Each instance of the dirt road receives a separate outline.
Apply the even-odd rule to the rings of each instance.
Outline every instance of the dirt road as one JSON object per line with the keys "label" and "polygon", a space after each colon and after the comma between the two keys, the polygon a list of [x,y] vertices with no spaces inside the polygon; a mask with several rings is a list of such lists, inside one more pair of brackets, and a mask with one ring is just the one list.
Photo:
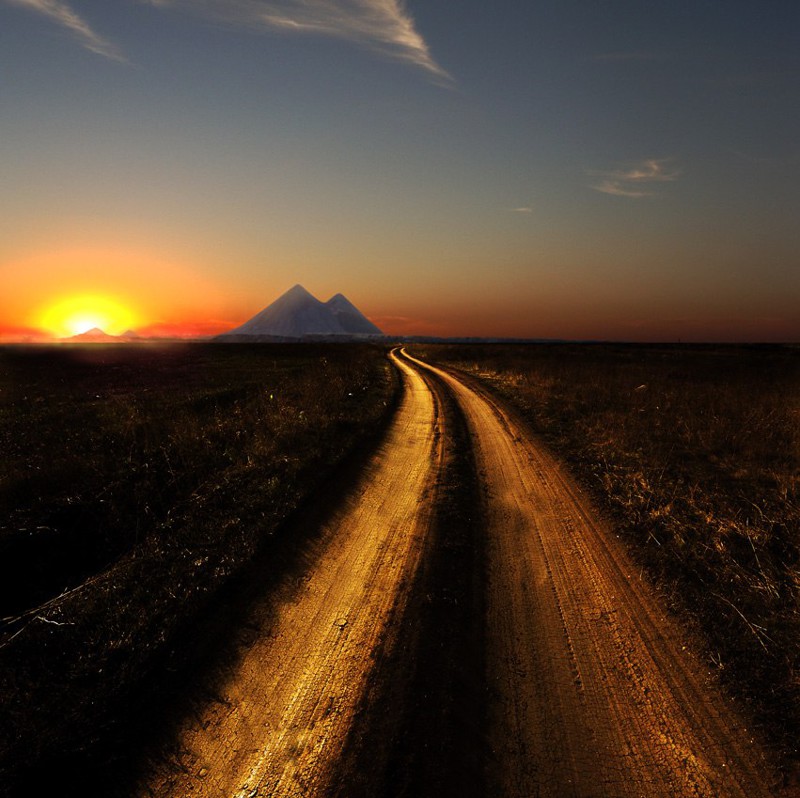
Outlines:
{"label": "dirt road", "polygon": [[[443,461],[441,408],[421,374],[451,393],[465,418],[481,488],[463,501],[472,502],[481,524],[482,615],[485,607],[485,677],[470,688],[486,709],[487,760],[483,779],[475,781],[474,793],[511,798],[628,798],[634,796],[768,796],[771,777],[759,748],[686,646],[681,634],[615,538],[557,462],[493,398],[451,374],[407,356],[392,355],[407,389],[386,441],[366,470],[344,509],[331,520],[300,584],[295,580],[252,612],[251,624],[260,630],[215,698],[182,725],[176,745],[177,755],[154,763],[138,795],[254,798],[267,796],[394,795],[393,788],[355,792],[336,762],[351,730],[371,728],[357,709],[373,717],[387,706],[370,706],[368,686],[381,679],[391,687],[393,676],[380,673],[375,653],[398,633],[398,620],[425,583],[414,578],[423,555],[428,563],[437,480]],[[419,654],[399,646],[399,669]],[[433,689],[417,699],[421,706],[439,693]],[[433,749],[423,729],[417,744]],[[455,592],[442,599],[456,603],[462,598]],[[383,738],[375,746],[394,745]]]}
{"label": "dirt road", "polygon": [[489,565],[487,605],[487,677],[489,688],[489,737],[493,752],[487,767],[489,796],[574,796],[578,798],[644,796],[768,796],[769,775],[757,746],[711,683],[707,673],[685,649],[680,630],[670,620],[609,529],[601,524],[581,493],[552,457],[490,396],[473,390],[451,374],[409,358],[414,364],[427,369],[450,388],[467,417],[483,487]]}
{"label": "dirt road", "polygon": [[259,796],[306,796],[327,794],[331,771],[373,667],[371,653],[392,634],[391,621],[401,609],[418,562],[429,520],[440,451],[434,397],[416,370],[397,360],[405,385],[404,397],[382,448],[369,464],[343,510],[328,522],[314,561],[299,583],[284,584],[279,595],[253,608],[248,626],[261,630],[214,697],[200,713],[187,718],[173,747],[178,755],[153,763],[139,791],[139,795],[255,798]]}

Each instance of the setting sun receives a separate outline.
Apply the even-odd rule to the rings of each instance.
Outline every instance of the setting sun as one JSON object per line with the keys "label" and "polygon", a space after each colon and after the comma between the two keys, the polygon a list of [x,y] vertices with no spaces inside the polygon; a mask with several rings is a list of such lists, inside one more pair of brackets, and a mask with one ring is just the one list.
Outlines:
{"label": "setting sun", "polygon": [[62,299],[47,307],[40,316],[40,326],[59,337],[78,335],[94,328],[98,328],[109,334],[120,334],[134,326],[138,321],[136,314],[129,308],[109,297],[96,295],[82,295]]}

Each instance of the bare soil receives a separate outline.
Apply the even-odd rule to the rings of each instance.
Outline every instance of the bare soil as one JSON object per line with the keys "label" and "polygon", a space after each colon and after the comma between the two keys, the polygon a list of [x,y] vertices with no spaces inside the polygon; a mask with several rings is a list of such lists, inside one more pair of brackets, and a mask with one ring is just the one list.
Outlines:
{"label": "bare soil", "polygon": [[493,749],[487,770],[488,795],[514,796],[746,796],[769,795],[774,778],[763,751],[687,646],[686,637],[669,617],[620,544],[558,462],[497,401],[470,388],[451,374],[411,359],[446,383],[467,417],[483,482],[488,542],[487,669],[489,684],[489,736]]}
{"label": "bare soil", "polygon": [[334,765],[372,671],[372,655],[382,640],[393,635],[392,621],[401,610],[420,559],[423,541],[428,531],[435,492],[435,478],[441,450],[433,395],[415,369],[397,360],[405,385],[405,394],[383,446],[368,465],[343,509],[327,522],[313,563],[304,575],[283,585],[278,595],[254,606],[247,625],[259,632],[233,668],[225,685],[214,684],[214,699],[178,729],[173,758],[154,759],[137,795],[213,796],[323,795],[331,791]]}

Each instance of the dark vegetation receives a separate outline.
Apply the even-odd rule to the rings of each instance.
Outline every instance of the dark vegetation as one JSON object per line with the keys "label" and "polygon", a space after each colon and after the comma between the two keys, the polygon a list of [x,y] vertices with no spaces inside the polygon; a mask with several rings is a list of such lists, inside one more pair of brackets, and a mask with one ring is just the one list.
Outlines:
{"label": "dark vegetation", "polygon": [[613,519],[635,555],[673,605],[703,638],[708,658],[729,688],[749,704],[755,717],[783,756],[788,779],[796,778],[800,756],[797,733],[800,728],[800,349],[785,347],[726,347],[573,345],[481,346],[420,347],[427,359],[463,370],[506,398],[564,459]]}
{"label": "dark vegetation", "polygon": [[395,641],[377,652],[376,676],[363,700],[358,723],[354,725],[339,762],[340,772],[338,798],[370,798],[377,795],[412,798],[457,796],[461,798],[485,795],[484,766],[489,748],[486,737],[485,608],[485,540],[480,502],[481,491],[466,422],[455,400],[432,377],[425,375],[437,396],[440,428],[443,432],[444,460],[436,490],[435,512],[407,606],[393,623],[397,630]]}
{"label": "dark vegetation", "polygon": [[[156,700],[159,685],[186,667],[191,630],[229,584],[283,529],[282,522],[356,450],[375,438],[393,403],[397,383],[381,349],[356,345],[189,345],[164,348],[131,345],[0,349],[0,645],[0,784],[10,791],[23,785],[30,768],[46,766],[62,776],[90,769],[125,745],[133,716]],[[70,794],[67,775],[59,794]]]}

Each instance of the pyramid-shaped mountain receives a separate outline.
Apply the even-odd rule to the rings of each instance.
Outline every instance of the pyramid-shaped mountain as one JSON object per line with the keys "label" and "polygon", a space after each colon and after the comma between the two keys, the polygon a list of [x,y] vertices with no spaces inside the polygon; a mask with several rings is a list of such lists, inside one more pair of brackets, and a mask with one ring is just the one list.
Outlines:
{"label": "pyramid-shaped mountain", "polygon": [[325,303],[318,300],[300,285],[296,285],[244,324],[217,337],[223,339],[230,337],[263,337],[289,339],[300,339],[308,337],[354,337],[382,335],[381,330],[374,325],[342,294],[338,294]]}
{"label": "pyramid-shaped mountain", "polygon": [[382,331],[365,317],[343,294],[338,293],[324,304],[331,312],[342,328],[345,333],[363,335],[382,335]]}

